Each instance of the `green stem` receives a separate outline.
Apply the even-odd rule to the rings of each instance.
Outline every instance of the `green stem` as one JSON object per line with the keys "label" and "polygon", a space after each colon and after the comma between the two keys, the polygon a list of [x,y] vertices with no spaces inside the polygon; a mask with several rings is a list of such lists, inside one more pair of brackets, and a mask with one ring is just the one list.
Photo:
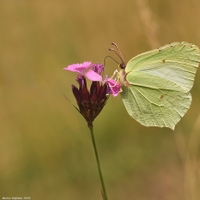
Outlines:
{"label": "green stem", "polygon": [[98,154],[98,151],[96,145],[93,131],[93,127],[91,126],[89,127],[91,134],[92,142],[95,154],[97,165],[100,179],[102,188],[102,192],[103,198],[104,200],[108,200],[105,187],[102,173],[101,169],[100,162]]}

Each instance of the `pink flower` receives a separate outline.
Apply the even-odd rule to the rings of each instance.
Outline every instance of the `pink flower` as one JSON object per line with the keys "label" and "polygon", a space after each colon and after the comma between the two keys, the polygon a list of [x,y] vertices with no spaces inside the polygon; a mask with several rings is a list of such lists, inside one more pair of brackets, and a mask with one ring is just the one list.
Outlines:
{"label": "pink flower", "polygon": [[[99,114],[105,105],[108,99],[110,94],[111,94],[115,97],[116,96],[120,93],[120,85],[116,80],[106,77],[104,81],[102,81],[102,77],[101,75],[104,68],[102,64],[91,64],[91,62],[83,62],[85,63],[77,64],[73,64],[63,69],[73,72],[77,72],[78,73],[76,79],[78,83],[79,87],[72,85],[72,91],[75,97],[77,102],[78,108],[76,108],[85,119],[86,120],[89,127],[93,127],[92,126],[94,120]],[[87,86],[87,81],[86,77],[92,81],[89,90]]]}
{"label": "pink flower", "polygon": [[[78,73],[76,80],[78,81],[78,82],[83,80],[83,77],[87,77],[89,80],[94,81],[102,81],[102,77],[101,74],[104,68],[102,64],[93,64],[90,62],[84,62],[82,63],[72,64],[65,68],[63,69],[65,70],[69,70],[69,71]],[[103,80],[103,84],[107,84],[107,94],[112,94],[115,98],[120,92],[120,85],[116,80],[106,77],[104,81]]]}
{"label": "pink flower", "polygon": [[64,68],[64,70],[68,70],[72,72],[76,72],[82,75],[87,77],[89,80],[94,81],[102,81],[102,79],[101,75],[100,75],[103,69],[103,65],[93,64],[90,63],[92,62],[85,62],[78,64],[80,63],[69,65],[68,67]]}
{"label": "pink flower", "polygon": [[121,90],[121,86],[120,85],[116,80],[106,77],[105,81],[104,79],[104,84],[107,83],[108,85],[107,94],[111,94],[115,97],[119,94]]}

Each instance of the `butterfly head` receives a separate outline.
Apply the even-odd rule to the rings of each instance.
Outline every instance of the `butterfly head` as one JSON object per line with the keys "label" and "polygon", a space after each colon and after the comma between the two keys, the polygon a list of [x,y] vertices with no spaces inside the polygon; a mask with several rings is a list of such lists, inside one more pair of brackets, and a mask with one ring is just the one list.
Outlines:
{"label": "butterfly head", "polygon": [[126,64],[124,63],[122,63],[119,65],[120,69],[125,69],[126,68]]}

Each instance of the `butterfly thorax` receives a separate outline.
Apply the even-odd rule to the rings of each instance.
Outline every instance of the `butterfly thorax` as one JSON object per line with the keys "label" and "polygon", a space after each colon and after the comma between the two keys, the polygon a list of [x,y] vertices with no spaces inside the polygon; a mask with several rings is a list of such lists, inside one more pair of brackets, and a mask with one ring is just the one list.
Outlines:
{"label": "butterfly thorax", "polygon": [[118,78],[121,86],[127,86],[125,87],[130,86],[130,84],[126,79],[127,72],[126,74],[125,69],[121,69],[118,73]]}

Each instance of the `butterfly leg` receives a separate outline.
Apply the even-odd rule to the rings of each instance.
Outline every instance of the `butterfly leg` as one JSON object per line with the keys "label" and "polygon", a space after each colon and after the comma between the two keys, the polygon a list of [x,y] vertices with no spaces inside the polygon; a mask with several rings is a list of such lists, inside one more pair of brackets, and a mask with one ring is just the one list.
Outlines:
{"label": "butterfly leg", "polygon": [[113,76],[112,74],[111,79],[117,78],[118,74],[119,76],[119,71],[117,69],[113,72]]}

